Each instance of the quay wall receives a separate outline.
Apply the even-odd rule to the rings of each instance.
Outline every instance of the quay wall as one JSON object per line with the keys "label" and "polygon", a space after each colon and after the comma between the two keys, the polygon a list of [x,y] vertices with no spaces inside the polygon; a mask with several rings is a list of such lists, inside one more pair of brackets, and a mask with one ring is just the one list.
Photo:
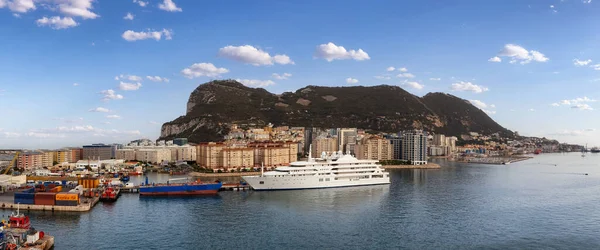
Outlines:
{"label": "quay wall", "polygon": [[[67,206],[45,205],[21,204],[18,205],[20,210],[27,210],[50,211],[54,211],[77,212],[86,212],[91,210],[99,201],[99,197],[95,197],[88,203],[83,203],[76,206]],[[0,209],[5,209],[14,210],[17,208],[17,204],[5,202],[0,202]]]}

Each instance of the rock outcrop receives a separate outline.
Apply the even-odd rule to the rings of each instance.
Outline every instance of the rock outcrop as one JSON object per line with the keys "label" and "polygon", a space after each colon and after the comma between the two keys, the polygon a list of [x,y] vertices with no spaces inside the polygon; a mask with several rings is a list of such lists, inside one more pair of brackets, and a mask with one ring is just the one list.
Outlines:
{"label": "rock outcrop", "polygon": [[384,85],[368,87],[359,86],[351,87],[334,87],[308,86],[293,92],[287,92],[280,95],[273,94],[261,88],[249,88],[234,80],[218,80],[202,84],[191,93],[187,106],[187,111],[185,115],[163,125],[160,139],[170,139],[178,137],[187,137],[190,142],[221,141],[229,131],[229,124],[252,125],[260,126],[269,123],[279,125],[332,128],[339,127],[354,127],[385,132],[395,132],[407,129],[423,129],[432,132],[458,136],[470,132],[485,134],[499,133],[504,136],[512,136],[512,132],[499,125],[484,112],[466,100],[444,93],[430,93],[421,98],[411,94],[399,87]]}

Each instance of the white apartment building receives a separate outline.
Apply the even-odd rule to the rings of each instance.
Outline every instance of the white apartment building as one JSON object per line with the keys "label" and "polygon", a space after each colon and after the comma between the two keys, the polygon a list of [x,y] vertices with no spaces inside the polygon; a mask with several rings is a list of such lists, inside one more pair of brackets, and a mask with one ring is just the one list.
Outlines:
{"label": "white apartment building", "polygon": [[427,133],[419,130],[412,131],[404,131],[402,139],[402,159],[411,161],[413,165],[418,165],[427,164]]}

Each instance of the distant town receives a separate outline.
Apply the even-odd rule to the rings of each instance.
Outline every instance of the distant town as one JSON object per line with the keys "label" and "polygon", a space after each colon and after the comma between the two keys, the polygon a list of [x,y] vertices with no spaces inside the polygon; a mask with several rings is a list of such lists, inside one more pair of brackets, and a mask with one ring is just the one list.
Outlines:
{"label": "distant town", "polygon": [[186,164],[193,165],[194,169],[180,171],[227,172],[255,171],[262,166],[269,170],[308,157],[309,153],[314,157],[323,157],[336,152],[353,155],[359,159],[379,160],[383,164],[421,165],[426,164],[430,158],[446,158],[456,161],[486,163],[505,163],[516,156],[534,153],[563,152],[573,152],[582,151],[584,147],[577,145],[561,144],[557,141],[541,138],[516,136],[520,139],[501,138],[499,134],[483,135],[473,132],[456,137],[430,133],[419,130],[402,131],[397,133],[376,133],[354,128],[314,128],[279,126],[249,127],[243,128],[239,125],[230,124],[231,132],[218,142],[189,143],[187,138],[154,141],[149,139],[139,139],[126,144],[95,144],[51,150],[26,150],[10,149],[0,150],[0,167],[6,168],[9,164],[24,172],[39,169],[64,170],[94,170],[101,168],[121,166],[128,162],[142,162],[159,168]]}

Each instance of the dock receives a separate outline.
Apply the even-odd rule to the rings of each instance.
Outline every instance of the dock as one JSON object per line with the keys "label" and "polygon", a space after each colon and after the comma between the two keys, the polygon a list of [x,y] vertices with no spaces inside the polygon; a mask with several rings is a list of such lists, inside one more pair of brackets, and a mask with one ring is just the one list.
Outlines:
{"label": "dock", "polygon": [[[99,197],[93,197],[91,198],[83,198],[81,204],[74,206],[67,206],[45,205],[23,204],[19,204],[19,208],[22,210],[53,211],[78,212],[86,212],[91,210],[99,201]],[[5,202],[0,202],[0,209],[5,209],[12,210],[17,209],[17,204]]]}

